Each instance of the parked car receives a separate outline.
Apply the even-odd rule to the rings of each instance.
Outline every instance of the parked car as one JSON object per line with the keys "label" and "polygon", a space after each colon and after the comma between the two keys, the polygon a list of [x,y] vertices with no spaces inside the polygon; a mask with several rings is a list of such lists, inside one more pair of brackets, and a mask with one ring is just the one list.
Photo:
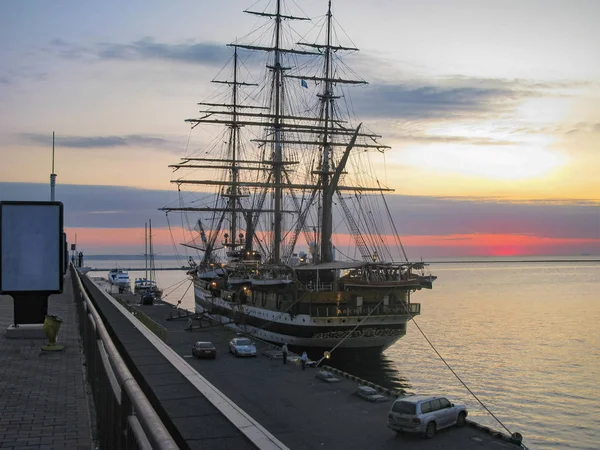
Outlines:
{"label": "parked car", "polygon": [[229,343],[229,352],[236,356],[256,356],[256,348],[254,343],[250,339],[246,338],[233,338]]}
{"label": "parked car", "polygon": [[363,386],[361,385],[357,387],[355,394],[360,397],[368,401],[373,402],[381,402],[389,400],[387,397],[382,395],[378,393],[376,389],[368,386]]}
{"label": "parked car", "polygon": [[426,437],[431,438],[435,435],[436,431],[454,425],[461,426],[465,424],[468,412],[464,405],[456,405],[450,402],[446,397],[415,395],[396,399],[388,413],[388,427],[399,433],[403,432],[424,433]]}
{"label": "parked car", "polygon": [[201,358],[209,358],[216,359],[216,349],[211,342],[201,341],[197,341],[192,347],[192,355]]}
{"label": "parked car", "polygon": [[140,301],[141,305],[153,305],[155,298],[154,294],[150,292],[146,292],[141,296],[141,300]]}

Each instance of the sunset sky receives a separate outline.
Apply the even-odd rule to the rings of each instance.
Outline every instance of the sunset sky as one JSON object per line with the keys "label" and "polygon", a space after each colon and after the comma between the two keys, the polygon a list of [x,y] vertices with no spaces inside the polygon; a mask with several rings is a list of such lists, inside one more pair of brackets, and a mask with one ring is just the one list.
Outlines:
{"label": "sunset sky", "polygon": [[[559,255],[600,254],[600,59],[598,55],[600,2],[593,0],[521,0],[517,1],[435,0],[333,0],[334,15],[348,37],[340,38],[362,50],[347,63],[370,84],[355,89],[353,107],[368,127],[383,135],[382,142],[391,146],[380,172],[383,181],[397,191],[390,203],[411,257],[494,255]],[[56,132],[57,200],[64,201],[70,242],[77,231],[78,246],[89,254],[142,253],[144,221],[152,217],[157,252],[174,253],[164,214],[156,210],[177,198],[168,166],[184,155],[190,127],[183,120],[197,115],[196,103],[211,97],[211,81],[230,58],[231,50],[224,45],[248,34],[259,19],[242,13],[243,9],[265,9],[267,0],[174,1],[142,0],[97,2],[25,0],[0,4],[0,200],[49,200],[48,180],[51,167],[52,130]],[[326,12],[327,0],[301,0],[289,8],[317,20]],[[170,224],[176,234],[181,224]]]}

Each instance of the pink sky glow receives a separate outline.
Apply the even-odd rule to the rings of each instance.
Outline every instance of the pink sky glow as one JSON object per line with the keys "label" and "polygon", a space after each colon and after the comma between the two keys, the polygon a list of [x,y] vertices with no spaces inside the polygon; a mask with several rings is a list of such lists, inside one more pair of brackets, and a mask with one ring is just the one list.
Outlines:
{"label": "pink sky glow", "polygon": [[[513,234],[455,234],[451,235],[415,235],[402,237],[402,242],[411,258],[442,256],[508,256],[531,255],[578,255],[584,253],[595,254],[600,248],[600,239],[584,238],[553,238]],[[144,228],[67,228],[67,236],[70,243],[75,242],[75,232],[77,236],[78,248],[88,254],[144,254]],[[156,228],[152,230],[154,250],[157,254],[168,255],[175,254],[174,241],[180,254],[185,254],[184,248],[179,245],[183,240],[178,236],[183,236],[181,228],[172,228],[170,233],[169,228]],[[349,235],[335,235],[333,239],[343,245],[351,239]],[[298,251],[308,250],[301,244],[297,247]],[[386,240],[393,246],[392,236]],[[190,236],[189,231],[185,236]]]}

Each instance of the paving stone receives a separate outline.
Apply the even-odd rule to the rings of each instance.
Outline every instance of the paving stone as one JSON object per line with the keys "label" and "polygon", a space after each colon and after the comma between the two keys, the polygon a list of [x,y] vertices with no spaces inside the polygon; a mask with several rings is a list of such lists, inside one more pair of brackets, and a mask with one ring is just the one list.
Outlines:
{"label": "paving stone", "polygon": [[76,437],[83,437],[88,448],[92,448],[91,427],[88,419],[89,413],[83,369],[84,358],[82,354],[71,279],[68,275],[64,282],[64,290],[62,294],[50,295],[48,303],[48,313],[62,316],[63,320],[57,340],[59,344],[65,345],[65,350],[56,353],[44,352],[40,348],[46,342],[33,339],[6,339],[6,330],[13,321],[13,300],[11,296],[0,295],[0,355],[2,359],[0,366],[0,449],[15,448],[23,449],[58,448],[65,448],[65,432],[72,427]]}

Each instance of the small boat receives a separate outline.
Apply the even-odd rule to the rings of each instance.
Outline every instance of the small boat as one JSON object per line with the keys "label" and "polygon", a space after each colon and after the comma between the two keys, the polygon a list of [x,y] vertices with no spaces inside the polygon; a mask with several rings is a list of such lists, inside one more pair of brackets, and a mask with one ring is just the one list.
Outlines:
{"label": "small boat", "polygon": [[143,294],[147,292],[151,292],[158,296],[162,295],[162,291],[157,287],[156,281],[151,279],[143,278],[136,278],[134,282],[134,294]]}
{"label": "small boat", "polygon": [[128,272],[118,268],[110,270],[108,274],[108,280],[110,284],[115,285],[121,288],[130,288],[130,281]]}

